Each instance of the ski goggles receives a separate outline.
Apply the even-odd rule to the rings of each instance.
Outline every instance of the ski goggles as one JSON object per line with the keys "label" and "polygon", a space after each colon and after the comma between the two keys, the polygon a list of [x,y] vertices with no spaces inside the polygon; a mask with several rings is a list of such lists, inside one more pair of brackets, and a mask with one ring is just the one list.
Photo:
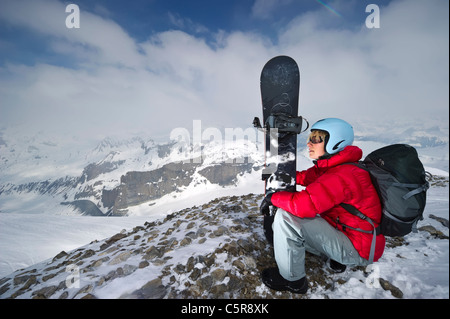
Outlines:
{"label": "ski goggles", "polygon": [[313,144],[318,144],[323,142],[323,140],[321,136],[315,135],[310,135],[308,139],[308,142],[311,142]]}

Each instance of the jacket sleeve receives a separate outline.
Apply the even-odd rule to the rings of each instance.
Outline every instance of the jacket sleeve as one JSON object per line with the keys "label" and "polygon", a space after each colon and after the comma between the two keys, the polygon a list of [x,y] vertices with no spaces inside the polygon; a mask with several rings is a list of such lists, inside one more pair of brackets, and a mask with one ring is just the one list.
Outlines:
{"label": "jacket sleeve", "polygon": [[274,205],[287,211],[299,217],[306,218],[310,218],[327,211],[337,205],[343,202],[345,197],[345,186],[344,182],[339,175],[333,174],[327,174],[318,179],[314,182],[310,184],[303,190],[299,192],[285,192],[285,191],[274,193],[271,199],[273,204]]}
{"label": "jacket sleeve", "polygon": [[317,179],[319,175],[317,168],[315,166],[303,171],[297,171],[296,174],[296,183],[299,185],[306,186],[308,185]]}

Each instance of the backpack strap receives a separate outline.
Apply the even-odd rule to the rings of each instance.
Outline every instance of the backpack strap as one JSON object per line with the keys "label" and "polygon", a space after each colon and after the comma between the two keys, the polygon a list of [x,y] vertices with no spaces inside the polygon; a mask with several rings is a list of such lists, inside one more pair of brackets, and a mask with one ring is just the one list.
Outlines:
{"label": "backpack strap", "polygon": [[[422,192],[426,192],[429,187],[429,182],[427,182],[423,184],[411,184],[405,183],[391,182],[393,183],[388,183],[393,186],[394,186],[410,188],[415,188],[401,197],[405,200],[413,196]],[[389,184],[387,183],[383,181],[378,181],[378,183],[382,184]]]}
{"label": "backpack strap", "polygon": [[375,251],[376,241],[376,236],[381,233],[379,227],[375,227],[375,224],[373,220],[359,211],[357,208],[352,205],[344,203],[341,203],[340,206],[342,207],[350,213],[370,223],[374,230],[370,231],[365,230],[358,228],[356,228],[342,224],[345,227],[354,230],[366,233],[368,233],[372,234],[372,238],[371,247],[369,255],[369,259],[368,259],[370,263],[373,263]]}

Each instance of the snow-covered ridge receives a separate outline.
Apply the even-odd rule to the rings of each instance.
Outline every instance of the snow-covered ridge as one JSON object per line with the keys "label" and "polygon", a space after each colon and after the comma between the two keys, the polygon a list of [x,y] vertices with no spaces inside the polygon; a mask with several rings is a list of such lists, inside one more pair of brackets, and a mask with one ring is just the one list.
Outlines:
{"label": "snow-covered ridge", "polygon": [[317,256],[307,255],[306,269],[309,282],[309,291],[304,296],[272,291],[261,283],[260,274],[263,269],[274,265],[273,251],[264,238],[258,206],[262,196],[252,194],[241,196],[222,197],[205,204],[177,211],[161,219],[139,225],[106,238],[69,251],[62,251],[49,259],[8,275],[0,280],[0,298],[76,298],[241,298],[449,298],[448,273],[448,199],[441,203],[443,192],[448,192],[448,179],[444,179],[443,185],[436,185],[442,180],[436,180],[431,189],[431,202],[417,232],[398,239],[389,238],[384,256],[370,268],[355,267],[349,268],[342,274],[333,274],[326,265],[326,261]]}

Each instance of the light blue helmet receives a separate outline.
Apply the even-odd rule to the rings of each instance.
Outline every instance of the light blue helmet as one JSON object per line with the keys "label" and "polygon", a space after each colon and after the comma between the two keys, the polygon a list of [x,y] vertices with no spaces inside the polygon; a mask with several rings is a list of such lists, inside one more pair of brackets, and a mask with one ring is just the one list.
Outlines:
{"label": "light blue helmet", "polygon": [[339,152],[347,146],[352,144],[354,140],[354,132],[352,126],[347,122],[337,118],[327,118],[318,121],[311,127],[311,131],[315,130],[319,130],[326,131],[329,135],[325,141],[325,151],[329,154],[334,154]]}

